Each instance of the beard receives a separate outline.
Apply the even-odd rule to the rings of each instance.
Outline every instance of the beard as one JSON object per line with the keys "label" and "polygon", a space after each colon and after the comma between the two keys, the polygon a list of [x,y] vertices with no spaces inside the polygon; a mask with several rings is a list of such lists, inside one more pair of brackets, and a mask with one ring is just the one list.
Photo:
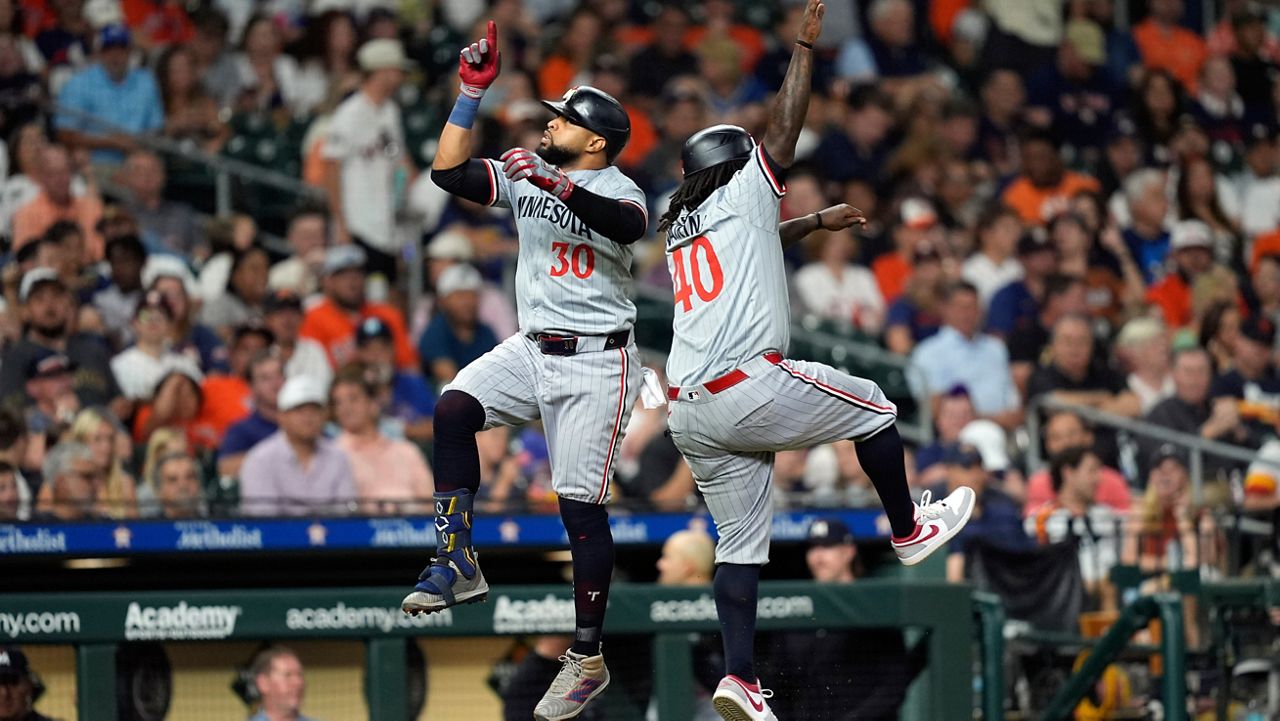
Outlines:
{"label": "beard", "polygon": [[545,147],[540,147],[536,150],[536,154],[542,159],[548,163],[555,166],[561,166],[567,163],[575,160],[581,156],[581,152],[574,152],[562,146],[551,143]]}
{"label": "beard", "polygon": [[49,323],[38,320],[32,320],[28,326],[42,337],[53,339],[56,338],[62,338],[66,333],[66,322],[54,323]]}

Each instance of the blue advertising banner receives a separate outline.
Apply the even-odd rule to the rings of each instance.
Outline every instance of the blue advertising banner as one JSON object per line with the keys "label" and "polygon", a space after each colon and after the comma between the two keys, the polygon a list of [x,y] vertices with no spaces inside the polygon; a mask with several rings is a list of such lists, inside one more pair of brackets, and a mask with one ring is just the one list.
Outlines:
{"label": "blue advertising banner", "polygon": [[[431,548],[435,546],[434,518],[420,516],[399,518],[324,518],[167,521],[155,520],[54,524],[0,524],[0,556],[61,555],[113,555],[141,553],[230,552],[246,550],[325,550]],[[478,547],[567,547],[567,540],[558,515],[493,515],[476,519],[472,537]],[[610,520],[616,544],[630,545],[658,545],[675,532],[688,527],[703,527],[714,535],[714,525],[707,513],[668,513],[624,514],[614,511]],[[840,517],[860,540],[888,536],[887,524],[880,509],[857,509],[788,511],[775,514],[772,537],[775,542],[803,541],[809,525],[817,518]]]}

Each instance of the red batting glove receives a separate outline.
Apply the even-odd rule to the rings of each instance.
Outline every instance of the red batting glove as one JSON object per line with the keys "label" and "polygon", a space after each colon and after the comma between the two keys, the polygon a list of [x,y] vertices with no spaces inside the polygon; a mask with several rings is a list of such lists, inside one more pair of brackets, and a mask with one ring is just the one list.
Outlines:
{"label": "red batting glove", "polygon": [[459,64],[459,75],[461,79],[460,92],[478,100],[495,80],[499,74],[501,59],[497,43],[497,32],[495,23],[491,20],[487,24],[486,37],[465,47],[460,51]]}
{"label": "red batting glove", "polygon": [[533,152],[523,148],[512,148],[499,157],[503,162],[503,171],[507,178],[513,181],[525,180],[562,200],[567,199],[575,187],[573,183],[565,173],[558,168],[547,163]]}

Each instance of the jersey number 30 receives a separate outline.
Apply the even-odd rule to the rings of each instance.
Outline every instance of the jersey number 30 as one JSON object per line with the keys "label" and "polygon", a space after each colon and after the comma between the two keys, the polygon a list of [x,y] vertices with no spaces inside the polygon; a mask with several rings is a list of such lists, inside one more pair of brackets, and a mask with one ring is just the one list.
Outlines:
{"label": "jersey number 30", "polygon": [[571,254],[569,242],[552,242],[552,248],[556,255],[556,263],[550,270],[550,276],[555,277],[561,277],[572,271],[575,276],[581,279],[585,279],[592,275],[594,268],[594,251],[589,245],[583,244],[573,245]]}
{"label": "jersey number 30", "polygon": [[[691,311],[693,306],[691,296],[695,294],[703,303],[713,301],[722,291],[724,283],[723,270],[714,248],[706,236],[699,236],[688,245],[676,249],[672,256],[674,301],[685,312]],[[702,265],[705,261],[707,277],[704,278]],[[688,250],[688,271],[686,271],[686,246]]]}

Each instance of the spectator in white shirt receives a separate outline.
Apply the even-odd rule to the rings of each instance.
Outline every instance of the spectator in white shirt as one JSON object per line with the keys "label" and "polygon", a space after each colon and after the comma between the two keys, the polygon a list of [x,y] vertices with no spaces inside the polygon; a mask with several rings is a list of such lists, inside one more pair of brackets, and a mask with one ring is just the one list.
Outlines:
{"label": "spectator in white shirt", "polygon": [[182,358],[171,350],[170,343],[175,318],[173,309],[160,291],[153,290],[146,293],[134,314],[132,325],[136,340],[134,345],[111,359],[111,367],[124,396],[130,400],[147,401],[153,397],[157,384],[171,367],[174,360]]}
{"label": "spectator in white shirt", "polygon": [[1276,131],[1263,124],[1252,125],[1246,136],[1245,168],[1236,181],[1236,186],[1240,191],[1242,214],[1241,224],[1244,233],[1248,239],[1280,229],[1280,152],[1276,151],[1279,137]]}
{"label": "spectator in white shirt", "polygon": [[396,257],[400,244],[395,232],[394,217],[398,203],[397,174],[404,172],[403,187],[408,187],[417,173],[406,150],[398,105],[392,97],[404,80],[405,70],[411,66],[399,41],[380,39],[366,42],[357,53],[357,61],[365,78],[359,90],[336,108],[330,121],[322,153],[326,163],[326,188],[335,225],[335,238],[340,245],[355,241],[365,249],[368,260],[366,268],[370,273],[380,273],[392,283],[396,278]]}
{"label": "spectator in white shirt", "polygon": [[1009,284],[1023,277],[1023,268],[1016,255],[1018,241],[1024,229],[1016,211],[1002,204],[997,204],[988,209],[978,220],[976,230],[980,246],[978,251],[963,264],[961,277],[978,289],[981,305],[985,309],[997,291]]}
{"label": "spectator in white shirt", "polygon": [[285,106],[294,113],[305,114],[311,110],[311,100],[305,98],[299,83],[299,68],[295,59],[283,52],[283,40],[273,18],[264,13],[257,13],[248,20],[241,39],[240,52],[233,57],[239,81],[237,103],[240,107],[251,110],[275,110]]}
{"label": "spectator in white shirt", "polygon": [[267,329],[273,334],[278,355],[284,363],[284,372],[286,379],[301,376],[310,377],[328,387],[333,371],[324,347],[314,340],[299,335],[303,319],[303,310],[300,298],[290,290],[276,290],[268,296],[264,303],[264,322]]}
{"label": "spectator in white shirt", "polygon": [[304,298],[318,291],[326,249],[327,224],[324,211],[316,208],[307,208],[296,213],[290,220],[286,237],[291,253],[288,257],[274,264],[269,271],[268,285],[271,290],[290,290],[298,296]]}
{"label": "spectator in white shirt", "polygon": [[107,242],[105,254],[110,273],[110,284],[93,294],[92,305],[102,319],[103,328],[114,349],[124,348],[133,340],[132,321],[143,294],[142,271],[147,259],[147,252],[138,236],[130,234],[113,238]]}
{"label": "spectator in white shirt", "polygon": [[885,314],[885,303],[875,278],[868,268],[851,263],[857,249],[851,231],[844,230],[822,234],[827,236],[821,246],[818,260],[799,269],[793,277],[793,287],[806,312],[850,325],[870,335],[878,335],[883,325]]}

